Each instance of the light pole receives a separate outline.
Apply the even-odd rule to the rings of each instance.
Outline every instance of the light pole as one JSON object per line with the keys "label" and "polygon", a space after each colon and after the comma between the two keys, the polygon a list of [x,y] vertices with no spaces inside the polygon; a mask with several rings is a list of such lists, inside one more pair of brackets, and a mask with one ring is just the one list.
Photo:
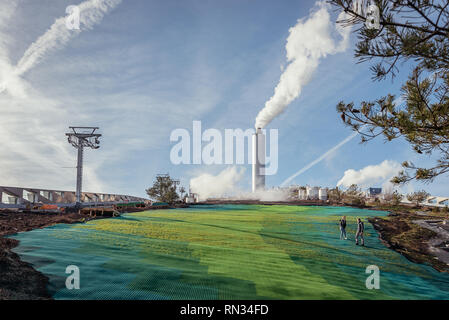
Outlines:
{"label": "light pole", "polygon": [[99,138],[102,135],[94,132],[100,128],[96,127],[68,127],[73,131],[65,134],[68,138],[68,142],[78,150],[77,167],[76,199],[77,204],[81,203],[82,184],[83,162],[83,157],[84,147],[89,147],[93,149],[98,149],[100,143]]}

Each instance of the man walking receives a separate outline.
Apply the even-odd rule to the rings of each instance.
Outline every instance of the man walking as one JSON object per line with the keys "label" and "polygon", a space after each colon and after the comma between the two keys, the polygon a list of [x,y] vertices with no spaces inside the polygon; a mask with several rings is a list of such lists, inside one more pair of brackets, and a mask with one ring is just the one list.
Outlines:
{"label": "man walking", "polygon": [[359,236],[361,240],[361,245],[364,246],[364,235],[363,237],[364,231],[364,224],[359,217],[358,219],[357,217],[357,224],[356,241],[356,245],[360,244],[359,243]]}
{"label": "man walking", "polygon": [[346,216],[343,216],[340,220],[339,227],[340,225],[340,240],[344,239],[347,240],[346,232],[345,227],[346,229]]}

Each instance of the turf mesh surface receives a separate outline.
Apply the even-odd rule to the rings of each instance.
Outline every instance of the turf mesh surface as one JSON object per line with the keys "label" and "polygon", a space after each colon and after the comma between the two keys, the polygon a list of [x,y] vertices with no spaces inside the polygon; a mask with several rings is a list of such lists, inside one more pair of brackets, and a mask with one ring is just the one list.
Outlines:
{"label": "turf mesh surface", "polygon": [[[449,275],[435,271],[431,267],[412,263],[399,254],[385,247],[380,241],[376,232],[366,219],[370,216],[384,216],[385,212],[336,207],[260,206],[254,205],[226,205],[222,206],[198,206],[186,209],[160,210],[126,214],[119,218],[92,221],[85,224],[61,225],[19,234],[13,237],[21,241],[15,251],[50,278],[50,291],[56,299],[449,299]],[[81,290],[69,290],[65,288],[67,265],[76,265],[80,268]],[[375,264],[380,268],[380,290],[368,290],[365,285],[367,266]],[[355,217],[361,217],[365,222],[365,248],[354,245]],[[349,240],[339,240],[338,220],[345,214],[348,220],[347,232]]]}

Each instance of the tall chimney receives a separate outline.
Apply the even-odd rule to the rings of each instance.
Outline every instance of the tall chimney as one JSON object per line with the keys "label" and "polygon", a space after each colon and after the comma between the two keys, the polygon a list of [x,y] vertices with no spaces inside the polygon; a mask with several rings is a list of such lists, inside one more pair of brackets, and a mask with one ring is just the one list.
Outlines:
{"label": "tall chimney", "polygon": [[265,136],[260,128],[256,128],[256,133],[252,137],[252,191],[255,192],[259,190],[265,190]]}

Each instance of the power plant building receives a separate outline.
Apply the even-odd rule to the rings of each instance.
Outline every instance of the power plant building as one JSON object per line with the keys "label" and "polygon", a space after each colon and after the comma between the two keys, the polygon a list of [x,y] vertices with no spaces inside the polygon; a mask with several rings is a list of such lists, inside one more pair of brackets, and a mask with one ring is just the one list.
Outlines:
{"label": "power plant building", "polygon": [[319,187],[311,187],[307,186],[306,188],[307,198],[309,200],[318,200],[319,198]]}
{"label": "power plant building", "polygon": [[252,192],[260,191],[265,189],[265,136],[262,131],[261,128],[257,128],[256,132],[252,137]]}
{"label": "power plant building", "polygon": [[328,197],[327,188],[320,188],[319,191],[319,200],[324,200],[324,201],[328,199]]}

